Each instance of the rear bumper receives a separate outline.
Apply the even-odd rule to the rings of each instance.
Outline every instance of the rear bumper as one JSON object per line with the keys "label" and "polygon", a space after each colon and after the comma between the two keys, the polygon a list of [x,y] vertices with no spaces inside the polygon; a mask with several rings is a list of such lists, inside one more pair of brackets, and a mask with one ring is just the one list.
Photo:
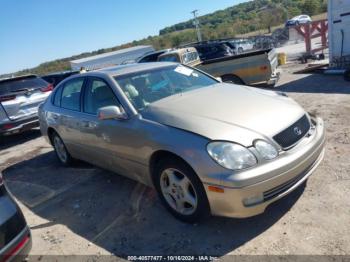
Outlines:
{"label": "rear bumper", "polygon": [[9,120],[8,122],[2,122],[0,125],[0,135],[8,135],[22,132],[26,130],[34,128],[39,126],[39,122],[37,114],[36,116],[32,116],[27,118],[14,121]]}
{"label": "rear bumper", "polygon": [[276,72],[272,74],[270,79],[264,82],[261,82],[252,84],[252,86],[259,87],[273,87],[277,84],[280,79],[280,73],[281,72],[277,71]]}
{"label": "rear bumper", "polygon": [[304,183],[322,161],[324,154],[324,147],[325,139],[324,128],[322,119],[318,118],[316,122],[315,132],[312,136],[302,141],[294,148],[286,152],[274,161],[240,173],[229,175],[223,182],[224,193],[218,193],[209,191],[207,186],[205,186],[212,214],[221,216],[236,217],[249,217],[263,213],[267,206],[288,194]]}
{"label": "rear bumper", "polygon": [[273,86],[276,85],[280,78],[280,72],[276,72],[276,73],[272,75],[271,79],[267,81],[267,85],[269,86]]}

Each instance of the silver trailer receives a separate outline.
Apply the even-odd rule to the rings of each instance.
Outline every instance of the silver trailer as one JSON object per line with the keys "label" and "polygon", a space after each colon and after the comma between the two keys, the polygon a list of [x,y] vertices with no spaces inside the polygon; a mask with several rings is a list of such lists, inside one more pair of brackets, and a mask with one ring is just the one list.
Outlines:
{"label": "silver trailer", "polygon": [[70,61],[71,66],[72,70],[79,70],[83,68],[90,70],[98,69],[110,66],[126,63],[130,61],[134,61],[148,53],[155,51],[155,49],[151,46],[136,46],[132,47],[102,54],[76,60]]}
{"label": "silver trailer", "polygon": [[350,68],[350,1],[340,0],[328,0],[328,15],[329,37],[329,43],[330,63],[333,67],[344,68]]}

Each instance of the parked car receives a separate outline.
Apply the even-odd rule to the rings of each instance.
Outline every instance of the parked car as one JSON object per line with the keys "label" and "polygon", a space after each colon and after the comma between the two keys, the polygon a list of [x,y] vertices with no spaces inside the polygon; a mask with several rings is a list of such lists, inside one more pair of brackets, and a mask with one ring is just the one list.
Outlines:
{"label": "parked car", "polygon": [[221,78],[224,82],[229,82],[238,84],[257,85],[265,85],[272,86],[276,84],[279,79],[279,74],[277,71],[278,62],[276,53],[274,49],[269,49],[251,52],[233,56],[219,58],[205,61],[201,61],[200,57],[196,53],[196,48],[183,48],[174,50],[163,54],[158,57],[158,61],[168,61],[182,63],[199,69],[213,76]]}
{"label": "parked car", "polygon": [[172,49],[163,49],[165,50],[160,50],[149,53],[143,56],[137,60],[137,63],[156,62],[157,62],[159,56],[164,53],[167,52],[168,52]]}
{"label": "parked car", "polygon": [[205,61],[213,59],[225,57],[229,57],[235,54],[234,49],[231,43],[227,41],[204,41],[202,42],[192,43],[182,46],[185,47],[194,47],[197,51],[201,60]]}
{"label": "parked car", "polygon": [[310,23],[312,22],[312,18],[311,20],[310,16],[306,15],[301,15],[294,17],[286,22],[285,26],[287,27],[300,25],[301,24],[305,24]]}
{"label": "parked car", "polygon": [[259,50],[263,50],[270,49],[278,47],[278,41],[275,40],[272,36],[266,35],[257,35],[259,36],[252,37],[252,41],[254,41],[254,49]]}
{"label": "parked car", "polygon": [[262,213],[268,205],[288,194],[304,182],[315,169],[323,157],[325,136],[322,119],[308,114],[293,100],[282,94],[250,87],[223,83],[200,71],[186,66],[174,63],[145,63],[131,65],[119,66],[71,77],[63,81],[39,109],[40,125],[43,136],[52,144],[59,160],[65,165],[69,165],[75,159],[83,160],[146,184],[155,187],[163,204],[175,217],[188,222],[194,222],[204,218],[210,214],[231,217],[248,217]]}
{"label": "parked car", "polygon": [[68,77],[75,74],[77,74],[81,71],[65,71],[61,72],[58,72],[45,75],[44,75],[40,77],[49,83],[53,85],[54,88],[57,84],[58,84],[63,80]]}
{"label": "parked car", "polygon": [[27,256],[31,248],[32,243],[31,236],[29,228],[26,223],[25,219],[21,211],[9,192],[7,190],[0,172],[0,262],[14,261],[17,256],[21,262]]}
{"label": "parked car", "polygon": [[196,49],[192,47],[188,47],[188,48],[175,49],[171,51],[164,53],[158,57],[158,61],[161,62],[172,62],[185,64],[189,66],[195,67],[201,64],[201,60],[199,55]]}
{"label": "parked car", "polygon": [[244,52],[250,51],[254,49],[254,42],[249,39],[236,39],[229,41],[235,46],[235,50],[237,54],[240,54]]}
{"label": "parked car", "polygon": [[41,78],[34,75],[23,76],[4,79],[0,79],[0,135],[6,135],[16,133],[38,126],[39,123],[37,113],[39,104],[45,101],[53,89],[53,86]]}

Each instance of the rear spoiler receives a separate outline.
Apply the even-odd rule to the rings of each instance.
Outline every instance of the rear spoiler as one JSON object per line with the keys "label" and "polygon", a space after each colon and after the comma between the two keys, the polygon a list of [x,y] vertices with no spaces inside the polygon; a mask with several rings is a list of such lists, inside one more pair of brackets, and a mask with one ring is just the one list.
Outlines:
{"label": "rear spoiler", "polygon": [[0,79],[0,83],[3,83],[16,81],[26,79],[31,79],[39,77],[36,75],[32,74],[30,75],[26,75],[13,77]]}

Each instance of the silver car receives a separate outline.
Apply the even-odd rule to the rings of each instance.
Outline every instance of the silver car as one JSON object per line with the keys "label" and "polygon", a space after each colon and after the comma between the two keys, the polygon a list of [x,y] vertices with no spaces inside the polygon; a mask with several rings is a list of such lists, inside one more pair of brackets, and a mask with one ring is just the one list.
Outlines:
{"label": "silver car", "polygon": [[238,85],[222,83],[214,78],[196,69],[173,63],[147,63],[120,66],[82,74],[68,78],[58,86],[47,101],[39,109],[40,126],[43,134],[54,147],[59,160],[65,165],[71,164],[74,159],[80,159],[131,178],[156,188],[162,201],[168,210],[176,217],[184,221],[193,222],[204,218],[211,214],[232,217],[248,217],[262,213],[269,204],[281,198],[295,189],[307,179],[319,164],[324,154],[324,128],[322,120],[305,112],[297,103],[283,94]]}
{"label": "silver car", "polygon": [[53,86],[42,79],[34,75],[23,76],[4,79],[0,79],[0,135],[6,135],[20,132],[24,130],[32,128],[39,125],[38,116],[38,110],[39,104],[45,101],[53,89]]}

